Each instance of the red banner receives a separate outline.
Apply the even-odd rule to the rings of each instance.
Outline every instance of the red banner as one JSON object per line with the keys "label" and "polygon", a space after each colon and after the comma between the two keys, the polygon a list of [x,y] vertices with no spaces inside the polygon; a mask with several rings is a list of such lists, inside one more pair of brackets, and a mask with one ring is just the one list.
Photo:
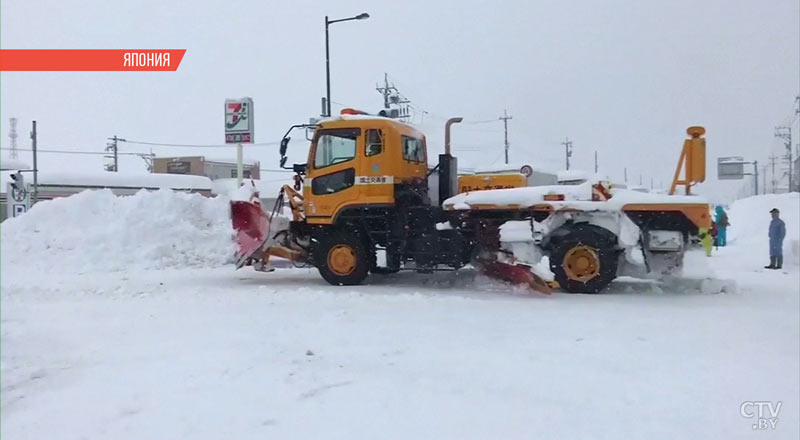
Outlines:
{"label": "red banner", "polygon": [[96,49],[0,49],[0,71],[176,71],[186,51],[185,49]]}

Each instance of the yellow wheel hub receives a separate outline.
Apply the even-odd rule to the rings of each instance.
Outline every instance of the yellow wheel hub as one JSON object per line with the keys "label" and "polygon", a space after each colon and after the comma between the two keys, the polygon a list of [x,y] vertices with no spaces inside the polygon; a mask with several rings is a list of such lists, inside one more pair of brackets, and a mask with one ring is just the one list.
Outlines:
{"label": "yellow wheel hub", "polygon": [[329,250],[327,258],[327,264],[330,271],[339,276],[344,276],[348,275],[354,271],[357,265],[356,255],[354,250],[350,246],[341,244],[333,247]]}
{"label": "yellow wheel hub", "polygon": [[584,283],[598,276],[600,272],[600,266],[599,257],[595,249],[584,245],[580,245],[570,249],[565,255],[562,263],[565,273],[570,279]]}

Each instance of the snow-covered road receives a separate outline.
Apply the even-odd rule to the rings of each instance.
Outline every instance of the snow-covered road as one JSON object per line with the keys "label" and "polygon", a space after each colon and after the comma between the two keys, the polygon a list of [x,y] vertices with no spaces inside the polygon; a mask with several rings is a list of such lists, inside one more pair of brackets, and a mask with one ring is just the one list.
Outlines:
{"label": "snow-covered road", "polygon": [[[629,279],[617,280],[609,291],[598,295],[535,295],[467,273],[428,276],[410,273],[370,278],[371,285],[339,288],[326,285],[315,271],[287,269],[268,274],[230,268],[149,270],[68,275],[30,271],[2,262],[2,437],[11,439],[342,438],[649,438],[798,438],[800,307],[797,265],[782,272],[759,271],[744,267],[732,252],[722,252],[709,260],[718,277],[736,279],[737,290],[713,295],[684,285],[658,286]],[[753,421],[739,414],[742,401],[782,401],[776,431],[753,432]]]}

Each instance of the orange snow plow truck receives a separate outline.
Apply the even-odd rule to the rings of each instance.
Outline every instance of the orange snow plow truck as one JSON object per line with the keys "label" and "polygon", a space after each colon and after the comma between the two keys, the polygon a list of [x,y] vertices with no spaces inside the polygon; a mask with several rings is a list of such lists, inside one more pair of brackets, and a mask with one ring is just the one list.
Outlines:
{"label": "orange snow plow truck", "polygon": [[[312,266],[332,285],[354,285],[363,283],[370,274],[388,274],[404,270],[423,272],[457,270],[469,265],[490,276],[548,293],[557,287],[571,292],[601,292],[627,266],[638,266],[638,271],[658,275],[670,273],[681,267],[685,249],[701,231],[710,226],[709,205],[699,197],[650,194],[614,188],[600,179],[582,184],[515,188],[458,193],[457,159],[450,154],[450,127],[462,118],[452,118],[446,123],[444,153],[439,155],[437,165],[429,168],[425,135],[410,125],[391,119],[345,109],[340,116],[326,119],[313,126],[302,124],[290,127],[280,144],[281,167],[295,171],[294,185],[283,185],[274,208],[267,214],[256,201],[231,201],[232,219],[238,240],[237,269],[250,264],[257,270],[272,270],[268,259],[277,257]],[[314,129],[307,162],[286,166],[289,134],[299,128]],[[706,150],[703,127],[691,127],[685,146]],[[696,162],[683,179],[687,186],[704,179]],[[549,257],[549,268],[542,260]]]}

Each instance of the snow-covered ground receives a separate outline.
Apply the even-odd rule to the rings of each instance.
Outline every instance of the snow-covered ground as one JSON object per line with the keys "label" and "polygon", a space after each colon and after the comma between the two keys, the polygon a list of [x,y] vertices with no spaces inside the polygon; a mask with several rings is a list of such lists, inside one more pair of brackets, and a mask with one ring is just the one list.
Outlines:
{"label": "snow-covered ground", "polygon": [[[161,233],[146,235],[148,217],[130,215],[141,224],[125,241],[134,255],[152,247],[150,236],[177,248],[193,265],[184,268],[171,259],[162,270],[143,263],[120,269],[129,257],[110,255],[106,266],[95,252],[125,251],[117,244],[94,245],[70,232],[76,220],[67,209],[60,211],[62,231],[72,235],[70,241],[54,241],[41,231],[54,227],[42,217],[39,228],[2,223],[0,246],[2,426],[2,438],[172,439],[265,438],[609,438],[800,438],[800,383],[800,271],[791,263],[782,271],[764,270],[768,214],[761,205],[779,203],[798,208],[796,199],[755,201],[744,211],[731,207],[731,244],[708,258],[695,252],[687,257],[687,271],[734,283],[737,288],[714,294],[693,280],[656,284],[623,277],[600,295],[538,295],[466,272],[425,275],[406,273],[368,279],[368,286],[331,287],[311,269],[282,269],[266,274],[222,264],[216,256],[202,261],[186,250],[181,228],[198,228],[198,222],[175,228],[178,213],[197,214],[212,226],[217,218],[206,203],[187,198],[175,207],[160,194],[135,200],[142,208],[159,203],[173,221],[158,223]],[[775,431],[754,432],[755,419],[742,417],[739,407],[746,401],[782,402]],[[201,248],[229,233],[224,227],[208,226]],[[14,229],[32,241],[22,253],[20,238],[10,236]],[[787,231],[797,239],[798,225],[787,220]],[[83,217],[87,235],[99,223]],[[762,230],[764,242],[746,239]],[[63,267],[47,270],[62,257]],[[736,235],[736,227],[753,231]],[[42,246],[43,238],[58,245]]]}

